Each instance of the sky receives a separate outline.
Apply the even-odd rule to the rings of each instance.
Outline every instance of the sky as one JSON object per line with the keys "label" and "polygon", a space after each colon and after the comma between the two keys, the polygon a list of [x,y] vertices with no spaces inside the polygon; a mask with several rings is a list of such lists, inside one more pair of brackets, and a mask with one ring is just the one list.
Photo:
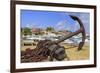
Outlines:
{"label": "sky", "polygon": [[89,31],[90,27],[89,29],[90,24],[89,20],[90,22],[90,14],[88,13],[84,13],[80,12],[82,13],[78,12],[59,12],[51,11],[53,12],[49,11],[43,11],[29,10],[21,10],[21,17],[20,15],[21,19],[21,27],[23,28],[24,27],[35,28],[39,28],[46,29],[48,27],[52,27],[56,30],[68,30],[73,32],[79,29],[79,26],[77,22],[72,19],[71,19],[69,15],[74,15],[80,18],[84,25],[86,33],[89,34]]}

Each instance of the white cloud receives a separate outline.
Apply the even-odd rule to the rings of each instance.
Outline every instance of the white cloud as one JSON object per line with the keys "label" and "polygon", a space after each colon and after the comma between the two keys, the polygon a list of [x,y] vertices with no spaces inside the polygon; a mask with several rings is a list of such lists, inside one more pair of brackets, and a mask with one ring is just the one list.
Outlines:
{"label": "white cloud", "polygon": [[36,25],[34,24],[26,24],[26,26],[24,27],[32,28]]}
{"label": "white cloud", "polygon": [[59,21],[57,24],[55,28],[58,30],[63,29],[65,27],[66,21],[64,19],[63,21]]}
{"label": "white cloud", "polygon": [[67,30],[72,31],[73,29],[73,25],[70,24],[66,21],[68,20],[62,20],[64,21],[59,21],[56,26],[55,28],[58,30]]}
{"label": "white cloud", "polygon": [[66,24],[66,20],[62,21],[61,21],[57,23],[58,28],[60,26],[62,26]]}

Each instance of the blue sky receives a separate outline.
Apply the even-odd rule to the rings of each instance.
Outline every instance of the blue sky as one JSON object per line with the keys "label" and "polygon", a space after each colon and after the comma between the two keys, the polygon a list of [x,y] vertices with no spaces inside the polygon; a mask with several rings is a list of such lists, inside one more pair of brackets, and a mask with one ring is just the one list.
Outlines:
{"label": "blue sky", "polygon": [[86,32],[87,33],[89,34],[89,28],[90,30],[89,25],[90,25],[89,18],[90,20],[89,15],[90,17],[89,13],[84,13],[80,12],[82,13],[76,12],[56,12],[46,11],[42,11],[28,10],[21,10],[21,27],[37,28],[41,28],[45,29],[47,27],[52,27],[56,30],[68,30],[73,32],[77,30],[79,27],[78,23],[73,20],[68,16],[70,15],[74,15],[79,17],[82,21],[84,25]]}

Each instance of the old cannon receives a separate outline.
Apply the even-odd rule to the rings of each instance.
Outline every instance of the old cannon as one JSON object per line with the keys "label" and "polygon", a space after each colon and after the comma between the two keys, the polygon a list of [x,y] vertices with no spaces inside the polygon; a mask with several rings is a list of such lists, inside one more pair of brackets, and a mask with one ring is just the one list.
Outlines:
{"label": "old cannon", "polygon": [[[80,33],[82,34],[82,40],[79,44],[78,47],[78,51],[81,50],[84,44],[85,40],[85,30],[82,22],[78,17],[70,15],[71,18],[79,23],[80,27],[77,31],[70,33],[72,34],[66,35],[62,38],[56,41],[46,40],[39,41],[35,49],[30,52],[29,53],[28,58],[27,55],[23,54],[25,55],[22,54],[22,56],[25,56],[21,58],[23,59],[22,62],[37,62],[47,59],[49,56],[49,60],[52,61],[55,59],[59,61],[64,60],[65,56],[66,57],[68,58],[67,53],[66,55],[65,48],[64,47],[59,45],[59,43],[60,43],[67,39],[71,38],[71,37],[76,35]],[[27,56],[27,60],[26,58]]]}

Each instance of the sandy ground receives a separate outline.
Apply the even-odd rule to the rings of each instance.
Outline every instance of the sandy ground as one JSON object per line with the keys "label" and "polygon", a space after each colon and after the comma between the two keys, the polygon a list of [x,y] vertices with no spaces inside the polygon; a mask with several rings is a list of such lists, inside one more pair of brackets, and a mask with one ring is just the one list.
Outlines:
{"label": "sandy ground", "polygon": [[[70,60],[84,60],[89,59],[89,47],[87,46],[85,46],[81,49],[83,50],[78,51],[76,46],[76,48],[74,48],[66,49],[66,52]],[[66,57],[65,61],[67,59]]]}
{"label": "sandy ground", "polygon": [[[67,44],[62,45],[66,48],[66,53],[68,57],[68,58],[63,59],[66,60],[64,61],[68,60],[69,57],[69,60],[84,60],[89,59],[89,46],[88,46],[85,44],[82,49],[83,50],[78,51],[77,48],[79,47],[69,48],[67,47],[71,47],[69,46],[71,45]],[[26,50],[24,49],[28,48],[34,49],[36,47],[34,46],[23,46],[22,45],[21,50]]]}

